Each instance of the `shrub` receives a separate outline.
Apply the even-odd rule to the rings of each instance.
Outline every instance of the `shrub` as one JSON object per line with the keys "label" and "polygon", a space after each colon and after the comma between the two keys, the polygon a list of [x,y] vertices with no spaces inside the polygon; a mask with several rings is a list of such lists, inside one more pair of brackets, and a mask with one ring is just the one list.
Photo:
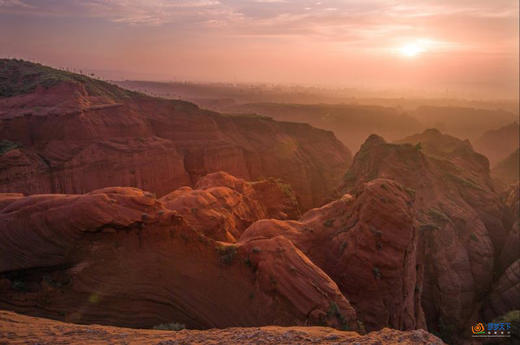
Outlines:
{"label": "shrub", "polygon": [[448,173],[447,175],[446,173],[447,178],[449,179],[458,185],[469,188],[475,189],[480,191],[484,191],[478,184],[473,181],[469,179],[452,174]]}
{"label": "shrub", "polygon": [[516,343],[516,344],[520,343],[520,310],[512,310],[507,313],[493,320],[493,322],[507,322],[511,323],[511,344]]}
{"label": "shrub", "polygon": [[427,212],[428,214],[435,223],[443,225],[450,222],[450,219],[442,210],[434,208],[430,208]]}
{"label": "shrub", "polygon": [[274,181],[283,194],[294,203],[297,203],[297,200],[294,192],[292,188],[289,184],[282,182],[283,181],[279,179],[275,179]]}
{"label": "shrub", "polygon": [[185,325],[180,323],[176,323],[175,322],[171,323],[166,323],[153,326],[153,329],[158,330],[164,330],[179,331],[183,329],[185,329]]}
{"label": "shrub", "polygon": [[407,187],[405,187],[405,190],[407,194],[408,194],[411,199],[414,199],[415,197],[416,192],[415,189]]}
{"label": "shrub", "polygon": [[13,282],[12,280],[11,287],[14,289],[20,291],[25,291],[25,283],[23,281],[19,280],[14,280]]}
{"label": "shrub", "polygon": [[437,230],[440,228],[437,225],[429,223],[425,224],[421,224],[419,227],[419,230],[422,232]]}
{"label": "shrub", "polygon": [[12,142],[8,140],[4,140],[0,141],[0,155],[1,155],[10,151],[21,147],[20,145],[14,142]]}
{"label": "shrub", "polygon": [[244,260],[244,262],[248,267],[253,269],[254,268],[249,256]]}
{"label": "shrub", "polygon": [[344,316],[339,310],[338,305],[334,302],[330,302],[329,309],[327,313],[327,315],[330,319],[330,317],[335,317],[338,321],[340,325],[340,329],[344,331],[348,331],[349,329],[347,322]]}
{"label": "shrub", "polygon": [[436,335],[440,338],[445,342],[449,344],[453,343],[454,334],[456,330],[454,325],[450,323],[445,321],[442,317],[439,317],[438,326],[438,331],[433,331],[432,333]]}
{"label": "shrub", "polygon": [[329,219],[327,220],[322,224],[327,227],[331,227],[333,225],[334,221],[333,219]]}
{"label": "shrub", "polygon": [[237,250],[236,246],[232,245],[228,245],[230,246],[221,246],[216,248],[218,253],[219,253],[221,261],[224,264],[229,265],[232,263]]}

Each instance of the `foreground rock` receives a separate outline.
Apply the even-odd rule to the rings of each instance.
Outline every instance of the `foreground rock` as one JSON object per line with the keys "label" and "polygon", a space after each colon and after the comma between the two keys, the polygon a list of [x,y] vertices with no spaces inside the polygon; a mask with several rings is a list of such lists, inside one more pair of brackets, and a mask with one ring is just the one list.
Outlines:
{"label": "foreground rock", "polygon": [[361,185],[353,195],[347,195],[320,208],[310,210],[297,221],[258,218],[277,215],[294,205],[277,183],[270,181],[248,183],[224,173],[214,173],[201,179],[196,189],[181,188],[157,200],[153,194],[130,188],[108,188],[81,195],[35,195],[27,197],[17,194],[5,194],[0,197],[0,224],[5,230],[0,233],[0,272],[2,276],[0,307],[77,322],[97,322],[146,328],[163,322],[181,322],[196,328],[260,325],[326,324],[342,329],[378,330],[382,328],[413,329],[426,327],[420,301],[422,272],[417,269],[417,253],[418,237],[411,197],[399,184],[383,178]]}
{"label": "foreground rock", "polygon": [[149,193],[133,188],[112,187],[81,195],[35,195],[25,197],[19,194],[0,194],[0,308],[79,323],[96,323],[148,328],[158,324],[176,322],[195,328],[276,325],[325,325],[358,329],[356,313],[332,279],[299,250],[288,239],[275,238],[252,242],[244,241],[236,245],[211,239],[193,227],[179,213],[171,210]]}
{"label": "foreground rock", "polygon": [[187,102],[155,98],[128,91],[102,81],[22,61],[1,59],[0,64],[0,170],[0,192],[45,193],[83,193],[108,186],[129,186],[141,188],[162,196],[181,186],[194,185],[200,177],[212,172],[224,170],[235,176],[251,180],[272,177],[281,178],[292,186],[305,209],[319,205],[341,181],[341,177],[351,161],[351,152],[329,131],[316,129],[306,124],[275,121],[269,118],[254,116],[228,116],[200,109],[195,105]]}
{"label": "foreground rock", "polygon": [[175,332],[169,331],[141,330],[92,325],[85,326],[26,316],[0,310],[0,342],[7,342],[11,344],[57,344],[61,343],[72,344],[129,344],[150,345],[211,344],[215,345],[234,344],[249,345],[272,344],[353,344],[366,345],[381,344],[440,345],[444,344],[440,339],[422,330],[409,331],[405,332],[389,329],[373,332],[363,336],[353,332],[344,332],[329,328],[321,327],[280,327],[270,326],[266,327],[215,329],[203,331],[191,330],[184,330]]}

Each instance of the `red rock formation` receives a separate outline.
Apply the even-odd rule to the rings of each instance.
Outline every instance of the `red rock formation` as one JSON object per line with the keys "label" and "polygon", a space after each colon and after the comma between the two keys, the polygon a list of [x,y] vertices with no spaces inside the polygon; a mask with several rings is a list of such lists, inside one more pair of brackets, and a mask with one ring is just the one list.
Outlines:
{"label": "red rock formation", "polygon": [[485,157],[473,151],[469,142],[445,135],[436,130],[428,130],[421,134],[404,139],[398,144],[392,144],[377,136],[371,136],[356,155],[352,166],[346,174],[344,191],[353,190],[358,186],[377,177],[390,178],[402,184],[409,193],[415,196],[414,206],[419,223],[421,247],[419,262],[424,264],[424,289],[422,295],[422,302],[429,328],[449,337],[465,330],[479,309],[482,298],[491,286],[496,255],[503,247],[507,234],[502,218],[503,206],[498,195],[493,188],[489,174],[489,163]]}
{"label": "red rock formation", "polygon": [[20,147],[0,155],[0,192],[45,193],[83,193],[99,188],[113,186],[130,186],[143,188],[161,196],[181,186],[195,184],[199,178],[209,173],[223,170],[237,177],[253,180],[271,177],[281,178],[292,186],[305,209],[320,204],[338,184],[351,159],[350,153],[334,136],[332,132],[315,129],[305,124],[278,122],[268,118],[249,116],[227,116],[200,109],[192,103],[154,98],[124,90],[104,82],[26,62],[0,59],[0,76],[9,87],[21,85],[28,81],[15,79],[21,76],[29,76],[34,89],[11,90],[12,97],[0,98],[0,137]]}
{"label": "red rock formation", "polygon": [[200,345],[205,344],[234,344],[249,345],[272,344],[298,345],[305,344],[348,344],[371,345],[377,344],[394,345],[443,345],[442,340],[423,330],[417,330],[405,332],[389,329],[385,329],[365,335],[360,335],[354,332],[346,332],[324,327],[277,327],[273,326],[263,327],[214,329],[201,331],[197,330],[185,330],[174,332],[170,331],[133,329],[94,325],[85,326],[26,316],[6,311],[0,311],[0,342],[31,344],[39,343],[50,344],[114,344],[123,342],[134,345],[163,345],[186,344]]}
{"label": "red rock formation", "polygon": [[178,213],[170,210],[150,193],[131,188],[114,187],[99,190],[83,195],[0,195],[0,308],[81,323],[99,323],[140,327],[150,327],[161,323],[180,322],[191,328],[267,325],[309,325],[324,324],[357,329],[356,313],[331,279],[288,240],[281,238],[235,244],[214,241],[191,227]]}
{"label": "red rock formation", "polygon": [[377,179],[360,187],[353,196],[347,195],[320,208],[310,210],[298,221],[260,220],[249,227],[240,238],[240,243],[244,241],[253,244],[266,238],[278,238],[283,236],[292,240],[310,259],[324,270],[338,285],[340,289],[353,305],[368,330],[390,327],[401,329],[412,329],[425,327],[424,317],[420,304],[421,273],[416,271],[416,257],[417,237],[410,197],[399,184],[389,180]]}
{"label": "red rock formation", "polygon": [[290,187],[274,180],[267,180],[251,183],[234,177],[224,172],[220,172],[207,175],[199,180],[195,189],[188,187],[183,187],[168,194],[160,199],[167,208],[175,211],[184,218],[186,222],[196,230],[215,240],[234,242],[250,224],[257,220],[265,218],[275,218],[282,219],[298,217],[299,213],[297,202]]}
{"label": "red rock formation", "polygon": [[512,310],[520,310],[520,184],[517,183],[509,188],[504,197],[507,208],[508,214],[506,218],[510,218],[512,222],[511,230],[509,232],[505,244],[500,253],[496,271],[499,275],[499,277],[493,286],[483,306],[483,315],[486,320],[492,320],[507,313]]}

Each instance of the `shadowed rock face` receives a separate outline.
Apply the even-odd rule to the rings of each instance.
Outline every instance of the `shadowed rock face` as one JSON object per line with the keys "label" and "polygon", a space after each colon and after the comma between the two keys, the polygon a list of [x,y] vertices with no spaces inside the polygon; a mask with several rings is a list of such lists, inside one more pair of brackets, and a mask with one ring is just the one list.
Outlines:
{"label": "shadowed rock face", "polygon": [[180,322],[191,328],[201,328],[262,325],[311,325],[320,324],[357,329],[356,313],[333,281],[288,240],[282,237],[235,244],[214,241],[192,227],[176,212],[169,209],[151,194],[136,188],[104,188],[84,195],[35,195],[26,197],[14,194],[0,195],[0,308],[81,323],[99,323],[143,327],[150,327],[161,323]]}
{"label": "shadowed rock face", "polygon": [[[488,319],[495,319],[506,314],[512,310],[520,310],[520,210],[520,184],[510,186],[509,190],[504,193],[504,200],[507,207],[508,218],[512,220],[513,223],[507,237],[504,247],[499,256],[497,271],[500,275],[494,284],[484,306],[484,316]],[[516,320],[517,324],[520,321]]]}
{"label": "shadowed rock face", "polygon": [[161,196],[181,186],[192,185],[208,173],[222,170],[249,180],[271,177],[281,178],[292,186],[305,209],[321,203],[339,183],[342,175],[352,160],[350,153],[334,136],[332,132],[316,129],[308,125],[274,121],[268,118],[248,116],[227,116],[200,109],[192,103],[154,98],[131,92],[103,82],[29,63],[0,60],[0,74],[13,84],[25,82],[17,79],[20,75],[30,75],[35,88],[27,90],[11,90],[12,97],[0,97],[0,137],[6,140],[0,144],[0,192],[43,193],[84,193],[95,189],[112,186],[131,186],[146,189]]}
{"label": "shadowed rock face", "polygon": [[500,253],[497,267],[497,271],[501,273],[516,260],[519,259],[520,253],[520,207],[519,203],[520,197],[520,183],[515,184],[510,186],[509,189],[502,194],[505,206],[505,214],[504,218],[506,223],[510,224],[510,230],[507,235],[504,246]]}
{"label": "shadowed rock face", "polygon": [[289,239],[336,282],[343,293],[356,309],[367,330],[372,330],[387,327],[402,329],[411,329],[425,327],[424,317],[420,303],[422,276],[417,270],[416,254],[418,237],[414,222],[414,217],[411,198],[399,184],[385,179],[377,179],[359,187],[352,195],[347,195],[320,208],[309,210],[297,221],[260,220],[250,226],[242,235],[239,242],[255,243],[270,238],[284,237]]}
{"label": "shadowed rock face", "polygon": [[518,259],[510,265],[495,283],[488,297],[484,306],[483,314],[486,319],[493,320],[508,313],[510,310],[520,310],[520,259]]}
{"label": "shadowed rock face", "polygon": [[346,174],[343,191],[355,190],[359,185],[378,177],[390,178],[402,184],[415,199],[414,203],[420,232],[419,269],[424,269],[424,281],[421,299],[429,329],[449,336],[457,330],[464,331],[468,324],[476,320],[482,298],[489,290],[492,283],[495,260],[504,246],[509,232],[503,222],[504,205],[493,188],[489,174],[489,163],[485,157],[474,152],[469,143],[443,134],[436,130],[428,130],[423,133],[407,138],[396,144],[387,143],[380,137],[371,135],[356,155],[352,166]]}

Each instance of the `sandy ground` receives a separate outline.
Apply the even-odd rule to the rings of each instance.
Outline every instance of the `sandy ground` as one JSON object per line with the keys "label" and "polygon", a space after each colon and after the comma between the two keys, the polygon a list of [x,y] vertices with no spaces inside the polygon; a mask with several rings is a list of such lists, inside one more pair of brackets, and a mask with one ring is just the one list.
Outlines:
{"label": "sandy ground", "polygon": [[371,345],[398,344],[444,344],[438,338],[422,330],[404,332],[390,329],[385,329],[362,336],[354,332],[346,332],[324,327],[278,327],[274,326],[262,327],[215,329],[201,331],[197,330],[167,331],[133,329],[94,325],[79,325],[22,315],[6,311],[0,311],[0,344],[48,345],[71,344],[146,344],[161,345],[202,344],[257,344],[342,344]]}

